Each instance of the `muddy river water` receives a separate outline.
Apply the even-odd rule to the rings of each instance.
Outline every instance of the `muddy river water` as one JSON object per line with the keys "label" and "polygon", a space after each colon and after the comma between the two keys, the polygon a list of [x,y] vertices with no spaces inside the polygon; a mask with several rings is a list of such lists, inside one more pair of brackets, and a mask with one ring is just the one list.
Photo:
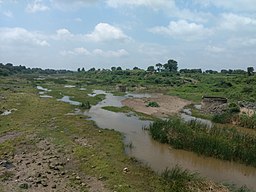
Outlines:
{"label": "muddy river water", "polygon": [[182,150],[173,149],[168,145],[159,143],[151,138],[148,132],[142,129],[142,127],[150,125],[150,121],[141,120],[133,114],[116,113],[102,109],[103,106],[115,106],[120,107],[122,106],[121,101],[126,98],[131,96],[138,97],[148,97],[148,95],[132,94],[124,96],[114,96],[110,93],[106,93],[101,91],[96,91],[96,93],[102,93],[106,94],[106,99],[94,106],[87,112],[85,114],[95,121],[100,128],[105,128],[117,130],[125,135],[124,143],[131,147],[126,147],[126,153],[130,156],[132,156],[149,166],[156,172],[162,172],[165,168],[174,166],[178,164],[182,167],[194,171],[199,172],[201,176],[211,179],[218,182],[227,183],[233,183],[239,186],[245,185],[251,189],[256,190],[256,168],[232,162],[224,161],[212,158],[200,156],[194,153]]}

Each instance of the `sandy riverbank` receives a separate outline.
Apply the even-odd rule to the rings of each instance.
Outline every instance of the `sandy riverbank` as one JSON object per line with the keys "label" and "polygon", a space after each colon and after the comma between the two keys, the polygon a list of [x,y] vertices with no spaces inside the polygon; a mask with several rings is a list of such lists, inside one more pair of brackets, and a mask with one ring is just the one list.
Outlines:
{"label": "sandy riverbank", "polygon": [[[144,113],[145,114],[152,115],[158,117],[167,117],[171,115],[176,114],[180,111],[187,105],[191,104],[191,102],[180,98],[179,97],[166,95],[160,94],[153,94],[151,98],[129,98],[122,101],[122,104],[129,107],[138,112]],[[149,107],[145,106],[150,102],[156,102],[158,103],[160,107]]]}

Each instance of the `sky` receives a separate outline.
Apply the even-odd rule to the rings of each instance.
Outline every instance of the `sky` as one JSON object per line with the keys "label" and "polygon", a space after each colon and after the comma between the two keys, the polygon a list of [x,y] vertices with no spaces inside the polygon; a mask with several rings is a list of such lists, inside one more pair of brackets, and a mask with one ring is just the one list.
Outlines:
{"label": "sky", "polygon": [[169,59],[177,60],[179,69],[188,68],[195,68],[219,70],[224,69],[247,69],[248,65],[256,68],[256,0],[123,0],[0,0],[0,63],[12,63],[16,65],[23,65],[33,68],[38,67],[43,68],[76,70],[83,67],[87,70],[93,67],[109,69],[113,66],[119,66],[123,69],[131,69],[136,66],[145,69],[149,66],[159,63],[165,64]]}

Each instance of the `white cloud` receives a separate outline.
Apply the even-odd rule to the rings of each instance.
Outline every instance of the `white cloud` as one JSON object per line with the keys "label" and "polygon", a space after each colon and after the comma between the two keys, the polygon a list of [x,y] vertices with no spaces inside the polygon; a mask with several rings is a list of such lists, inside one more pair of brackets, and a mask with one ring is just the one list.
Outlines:
{"label": "white cloud", "polygon": [[86,38],[92,41],[100,42],[101,41],[118,40],[125,40],[129,39],[124,33],[121,29],[118,28],[107,23],[100,23],[96,25],[94,31],[91,33],[86,35]]}
{"label": "white cloud", "polygon": [[60,29],[59,28],[56,32],[56,36],[54,38],[58,40],[65,40],[70,39],[75,36],[74,35],[74,34],[71,33],[68,29],[64,28]]}
{"label": "white cloud", "polygon": [[61,10],[73,10],[81,8],[89,5],[93,3],[98,2],[98,0],[50,0],[51,3],[53,7],[54,7]]}
{"label": "white cloud", "polygon": [[169,1],[171,0],[128,0],[130,1],[124,0],[108,0],[106,1],[108,6],[116,8],[118,7],[129,6],[144,6],[149,7],[155,9],[161,9],[172,6],[175,6],[175,2],[173,0]]}
{"label": "white cloud", "polygon": [[69,55],[88,55],[93,56],[110,57],[121,57],[129,55],[129,54],[126,50],[122,49],[117,50],[115,51],[111,50],[107,51],[103,51],[102,49],[95,49],[91,51],[91,52],[87,50],[87,49],[83,47],[78,47],[80,48],[75,48],[72,50],[66,51],[68,50],[61,51],[60,54],[64,56]]}
{"label": "white cloud", "polygon": [[126,50],[122,49],[120,49],[116,51],[104,51],[100,49],[95,49],[95,51],[94,49],[92,53],[94,54],[94,55],[106,57],[118,57],[127,56],[129,54]]}
{"label": "white cloud", "polygon": [[228,39],[227,44],[229,47],[234,48],[244,49],[246,47],[251,47],[251,50],[255,50],[256,46],[256,37],[238,37],[236,38],[232,38]]}
{"label": "white cloud", "polygon": [[80,48],[74,48],[73,50],[67,51],[65,50],[60,52],[60,54],[64,56],[69,55],[90,55],[91,54],[88,50],[83,47],[78,47]]}
{"label": "white cloud", "polygon": [[34,0],[34,2],[32,3],[28,3],[27,8],[26,6],[26,11],[32,13],[38,12],[41,11],[45,11],[49,10],[49,7],[48,7],[42,3],[42,0]]}
{"label": "white cloud", "polygon": [[3,15],[10,18],[13,18],[13,13],[12,12],[8,10],[8,11],[3,12]]}
{"label": "white cloud", "polygon": [[150,29],[149,31],[153,32],[154,33],[168,35],[174,38],[181,38],[188,41],[205,38],[206,37],[213,33],[212,32],[211,30],[204,27],[203,25],[194,23],[190,23],[185,20],[181,20],[177,21],[171,21],[168,26],[158,26]]}
{"label": "white cloud", "polygon": [[207,51],[211,53],[221,53],[226,51],[226,49],[222,47],[212,46],[207,46],[206,48],[206,52]]}
{"label": "white cloud", "polygon": [[108,6],[115,8],[124,7],[139,7],[139,6],[143,7],[147,7],[154,10],[155,11],[161,11],[165,13],[167,15],[172,17],[176,17],[180,19],[182,19],[200,22],[207,22],[210,17],[211,19],[211,14],[197,11],[195,12],[189,9],[185,8],[179,8],[176,3],[175,0],[128,0],[130,1],[124,0],[106,0]]}
{"label": "white cloud", "polygon": [[249,26],[256,25],[256,19],[255,19],[248,17],[238,15],[231,13],[226,13],[222,14],[222,17],[220,22],[220,26],[225,29],[227,29],[234,30],[243,26]]}
{"label": "white cloud", "polygon": [[234,0],[230,1],[216,0],[208,0],[208,5],[210,5],[210,4],[220,8],[223,8],[228,10],[241,11],[256,11],[255,0]]}
{"label": "white cloud", "polygon": [[23,28],[0,28],[0,42],[4,44],[8,43],[6,44],[12,43],[14,42],[16,46],[19,43],[23,45],[31,45],[45,46],[49,46],[49,44],[46,40],[46,37],[43,35],[37,32],[30,32]]}

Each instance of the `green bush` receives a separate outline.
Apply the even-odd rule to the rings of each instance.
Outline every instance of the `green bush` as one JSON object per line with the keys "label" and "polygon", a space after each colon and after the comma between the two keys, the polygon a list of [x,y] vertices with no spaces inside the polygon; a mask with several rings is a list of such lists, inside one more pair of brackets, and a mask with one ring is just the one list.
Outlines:
{"label": "green bush", "polygon": [[91,107],[90,103],[88,102],[90,101],[86,101],[86,102],[81,104],[80,107],[83,109],[90,109]]}
{"label": "green bush", "polygon": [[239,118],[239,126],[247,128],[256,129],[256,114],[255,114],[250,117],[249,116],[245,114],[241,114]]}
{"label": "green bush", "polygon": [[160,107],[158,103],[156,102],[150,102],[145,106],[150,107]]}

